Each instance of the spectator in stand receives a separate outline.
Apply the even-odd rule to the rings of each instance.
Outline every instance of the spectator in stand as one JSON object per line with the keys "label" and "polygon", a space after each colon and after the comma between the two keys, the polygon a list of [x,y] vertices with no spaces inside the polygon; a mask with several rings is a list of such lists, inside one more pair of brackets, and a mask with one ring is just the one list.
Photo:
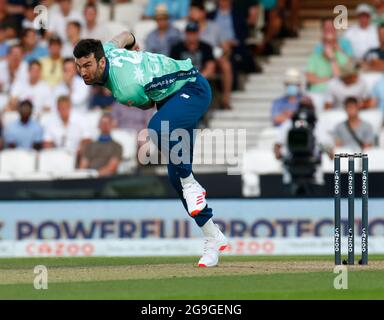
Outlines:
{"label": "spectator in stand", "polygon": [[116,174],[118,168],[122,158],[122,146],[111,138],[111,133],[113,126],[113,120],[111,114],[104,114],[101,118],[99,123],[100,135],[97,141],[91,143],[86,145],[80,163],[80,169],[93,169],[97,170],[100,176],[108,176]]}
{"label": "spectator in stand", "polygon": [[252,72],[256,72],[257,69],[253,55],[246,43],[247,40],[250,36],[247,21],[249,11],[245,10],[244,6],[239,6],[234,4],[233,0],[219,0],[217,9],[210,15],[223,36],[225,40],[225,43],[221,45],[224,50],[224,54],[231,60],[233,78],[233,84],[232,88],[238,89],[238,76],[240,71],[247,74]]}
{"label": "spectator in stand", "polygon": [[283,23],[281,15],[282,8],[279,5],[279,0],[261,0],[260,2],[264,9],[265,22],[263,42],[260,48],[263,54],[268,55],[278,53],[273,45],[273,44],[276,39],[280,33],[282,29]]}
{"label": "spectator in stand", "polygon": [[[334,34],[337,39],[337,49],[339,50],[348,56],[351,57],[353,56],[353,50],[352,45],[350,41],[344,37],[338,37],[336,28],[335,28],[334,24],[334,20],[330,18],[326,18],[321,21],[322,33],[324,35],[330,34]],[[321,54],[324,50],[324,46],[322,42],[319,42],[315,47],[313,52]]]}
{"label": "spectator in stand", "polygon": [[222,98],[221,105],[222,109],[227,110],[231,109],[231,103],[230,105],[232,87],[234,82],[233,75],[233,70],[230,59],[232,54],[232,45],[235,39],[227,37],[226,33],[222,32],[216,23],[207,19],[207,15],[203,3],[197,1],[191,4],[190,19],[194,22],[198,22],[199,34],[200,40],[208,44],[212,47],[217,67],[217,71],[221,73]]}
{"label": "spectator in stand", "polygon": [[29,100],[25,100],[20,102],[18,106],[18,111],[20,115],[20,119],[16,120],[15,122],[11,123],[4,128],[4,143],[6,148],[15,148],[34,149],[39,150],[42,148],[43,134],[43,129],[38,122],[32,119],[33,105]]}
{"label": "spectator in stand", "polygon": [[354,97],[348,97],[345,101],[344,105],[347,113],[348,117],[347,121],[341,123],[336,127],[334,132],[335,146],[338,147],[343,147],[350,148],[357,151],[362,151],[372,147],[374,145],[375,139],[374,131],[369,123],[367,123],[360,119],[359,114],[360,107],[358,99]]}
{"label": "spectator in stand", "polygon": [[81,25],[79,22],[75,21],[69,21],[67,25],[66,32],[67,30],[67,41],[65,41],[62,48],[61,55],[64,58],[72,58],[73,56],[73,50],[75,46],[81,38]]}
{"label": "spectator in stand", "polygon": [[149,1],[145,10],[144,17],[145,18],[153,18],[155,15],[156,8],[159,4],[163,4],[167,7],[169,14],[170,18],[172,21],[180,19],[184,19],[188,17],[188,15],[190,4],[190,0],[149,0]]}
{"label": "spectator in stand", "polygon": [[82,38],[84,39],[86,38],[99,39],[103,42],[109,40],[107,32],[105,32],[105,27],[98,23],[98,14],[97,7],[94,3],[89,2],[85,5],[84,10],[84,12],[83,12],[85,20],[85,24],[83,28],[82,29]]}
{"label": "spectator in stand", "polygon": [[147,51],[167,55],[169,55],[172,47],[181,40],[181,33],[177,28],[173,27],[169,19],[169,14],[166,5],[159,5],[156,9],[155,18],[157,25],[157,29],[151,32],[147,37],[145,43],[145,47]]}
{"label": "spectator in stand", "polygon": [[186,27],[185,37],[185,41],[182,41],[172,47],[171,52],[171,57],[177,60],[191,59],[194,66],[196,66],[202,75],[208,79],[212,79],[215,73],[215,62],[212,51],[212,47],[208,44],[200,40],[199,39],[199,25],[195,22],[189,22]]}
{"label": "spectator in stand", "polygon": [[0,0],[0,25],[4,25],[6,29],[6,37],[8,40],[17,38],[19,34],[21,29],[21,25],[17,18],[17,17],[9,12],[9,7],[7,1],[8,0]]}
{"label": "spectator in stand", "polygon": [[384,0],[373,0],[372,17],[372,23],[376,24],[374,25],[379,25],[383,23],[384,23]]}
{"label": "spectator in stand", "polygon": [[83,25],[84,23],[84,18],[82,14],[78,11],[72,8],[72,0],[58,0],[60,10],[51,13],[50,16],[47,36],[50,37],[54,34],[56,34],[60,37],[63,42],[67,42],[67,26],[68,22],[72,21],[76,21]]}
{"label": "spectator in stand", "polygon": [[27,82],[21,81],[15,82],[11,89],[8,110],[16,110],[20,100],[30,100],[34,107],[34,116],[37,117],[41,116],[45,112],[51,112],[51,94],[50,89],[47,83],[42,80],[41,73],[41,64],[38,60],[34,60],[29,63],[28,69],[29,75]]}
{"label": "spectator in stand", "polygon": [[366,53],[364,57],[363,68],[368,71],[379,72],[383,72],[384,70],[384,24],[380,24],[378,27],[378,31],[380,44],[379,47],[370,50]]}
{"label": "spectator in stand", "polygon": [[284,30],[284,35],[288,37],[297,37],[300,27],[300,0],[279,0],[280,4],[281,2],[280,8],[284,8],[284,10],[281,10],[281,14],[283,25],[282,29]]}
{"label": "spectator in stand", "polygon": [[352,96],[358,98],[361,102],[361,108],[370,108],[372,105],[372,101],[369,90],[366,83],[359,75],[357,68],[354,63],[350,61],[341,67],[340,73],[340,77],[332,79],[329,83],[327,91],[325,95],[325,109],[342,109],[347,98]]}
{"label": "spectator in stand", "polygon": [[371,49],[379,47],[379,40],[378,36],[377,27],[371,23],[371,7],[366,4],[361,4],[357,7],[356,12],[358,16],[358,23],[349,28],[345,33],[345,38],[351,42],[353,50],[353,57],[359,61],[363,59],[365,54]]}
{"label": "spectator in stand", "polygon": [[40,60],[42,67],[42,78],[52,87],[57,86],[63,79],[63,60],[61,56],[62,42],[60,38],[56,36],[49,39],[49,44],[48,48],[49,52],[49,56],[45,57]]}
{"label": "spectator in stand", "polygon": [[22,28],[25,29],[33,29],[35,28],[34,23],[36,16],[34,10],[36,4],[32,4],[26,3],[24,13],[24,17],[22,21]]}
{"label": "spectator in stand", "polygon": [[272,110],[272,120],[274,126],[279,126],[287,120],[291,119],[293,115],[297,110],[302,98],[300,72],[296,69],[291,68],[287,70],[284,83],[286,88],[285,94],[281,97],[273,101]]}
{"label": "spectator in stand", "polygon": [[2,24],[0,24],[0,61],[4,58],[5,58],[9,49],[9,45],[6,36],[6,27]]}
{"label": "spectator in stand", "polygon": [[34,29],[28,28],[30,29],[24,29],[22,35],[22,43],[24,50],[24,60],[29,63],[31,61],[40,59],[40,58],[48,56],[49,54],[48,48],[40,43],[39,40],[37,33]]}
{"label": "spectator in stand", "polygon": [[28,65],[23,59],[23,49],[21,45],[12,45],[9,49],[5,60],[0,61],[0,93],[9,94],[13,84],[19,82],[27,82],[28,76]]}
{"label": "spectator in stand", "polygon": [[71,107],[71,99],[67,96],[58,97],[57,106],[58,115],[52,117],[51,120],[44,125],[44,148],[64,148],[72,152],[79,157],[84,146],[91,141],[91,134],[87,122],[87,118],[80,113],[72,112]]}
{"label": "spectator in stand", "polygon": [[72,58],[65,58],[63,65],[63,81],[57,86],[53,95],[54,97],[54,101],[57,101],[58,97],[63,96],[69,96],[71,99],[71,103],[73,111],[80,112],[85,112],[89,109],[90,93],[91,88],[85,84],[81,77],[78,75],[75,60]]}
{"label": "spectator in stand", "polygon": [[324,48],[322,53],[313,52],[309,57],[306,69],[306,76],[309,87],[309,92],[314,93],[324,93],[327,89],[329,81],[334,77],[339,77],[340,73],[340,67],[349,61],[349,57],[343,52],[339,48],[337,44],[337,38],[335,34],[329,32],[323,35],[322,41]]}

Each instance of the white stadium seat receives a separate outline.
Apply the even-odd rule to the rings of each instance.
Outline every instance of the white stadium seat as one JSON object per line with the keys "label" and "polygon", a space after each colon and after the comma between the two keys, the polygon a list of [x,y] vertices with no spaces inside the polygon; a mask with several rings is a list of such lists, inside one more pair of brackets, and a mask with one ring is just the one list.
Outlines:
{"label": "white stadium seat", "polygon": [[91,134],[91,135],[93,139],[97,139],[99,135],[99,130],[98,126],[99,126],[100,119],[103,113],[103,111],[99,109],[95,109],[86,112],[85,116],[87,120],[87,123],[89,127]]}
{"label": "white stadium seat", "polygon": [[8,112],[4,112],[2,116],[2,123],[3,127],[5,127],[13,122],[14,122],[20,118],[20,116],[18,112],[16,111],[6,111]]}
{"label": "white stadium seat", "polygon": [[140,21],[133,27],[133,31],[135,35],[136,39],[137,42],[142,50],[145,50],[145,40],[150,32],[151,32],[156,29],[157,26],[155,21],[151,20],[142,20],[144,21]]}
{"label": "white stadium seat", "polygon": [[260,135],[258,139],[257,147],[260,149],[266,149],[273,150],[274,145],[276,142],[279,136],[279,129],[275,127],[271,127],[263,130]]}
{"label": "white stadium seat", "polygon": [[365,110],[360,112],[360,118],[365,121],[369,123],[372,127],[376,136],[380,136],[381,130],[383,126],[383,111],[379,109],[371,109],[369,110]]}
{"label": "white stadium seat", "polygon": [[373,148],[366,151],[364,152],[368,154],[369,164],[369,172],[384,172],[384,150],[380,148]]}
{"label": "white stadium seat", "polygon": [[97,4],[98,16],[98,23],[105,23],[109,21],[110,19],[110,6],[109,4],[105,4],[99,3]]}
{"label": "white stadium seat", "polygon": [[52,119],[56,114],[56,112],[43,112],[39,118],[39,123],[44,127],[46,127]]}
{"label": "white stadium seat", "polygon": [[380,72],[368,72],[366,73],[362,73],[360,76],[368,87],[368,92],[372,92],[373,89],[375,85],[382,77],[382,73]]}
{"label": "white stadium seat", "polygon": [[55,174],[55,178],[60,179],[79,179],[96,178],[99,176],[98,171],[93,169],[78,169],[71,172],[64,173],[59,173]]}
{"label": "white stadium seat", "polygon": [[242,171],[245,173],[252,172],[259,174],[265,174],[282,173],[282,165],[281,161],[277,160],[274,153],[272,149],[253,149],[248,151],[244,154],[243,163],[243,167]]}
{"label": "white stadium seat", "polygon": [[149,1],[150,0],[131,0],[132,3],[138,4],[144,7],[144,9],[147,5]]}
{"label": "white stadium seat", "polygon": [[130,30],[139,22],[144,12],[144,8],[142,5],[134,3],[122,3],[120,4],[116,4],[114,10],[114,20],[124,25]]}
{"label": "white stadium seat", "polygon": [[64,149],[48,149],[46,150],[42,150],[39,155],[38,168],[38,172],[47,173],[53,174],[55,176],[60,173],[67,173],[71,172],[75,170],[76,159],[75,155],[71,153]]}
{"label": "white stadium seat", "polygon": [[109,21],[105,23],[106,28],[106,32],[111,36],[111,38],[120,33],[124,31],[125,31],[129,30],[127,26],[121,23],[112,21]]}
{"label": "white stadium seat", "polygon": [[185,29],[187,24],[187,20],[183,19],[179,19],[181,20],[177,20],[173,22],[173,26],[183,33],[185,32]]}
{"label": "white stadium seat", "polygon": [[0,153],[0,173],[6,173],[21,176],[21,175],[36,172],[37,152],[32,150],[16,149],[18,150],[5,150]]}
{"label": "white stadium seat", "polygon": [[137,151],[137,134],[136,132],[132,130],[118,129],[114,129],[111,134],[114,141],[120,143],[123,149],[123,159],[128,160],[132,160],[136,159]]}
{"label": "white stadium seat", "polygon": [[4,94],[0,93],[0,111],[2,111],[6,106],[8,102],[9,98],[10,97],[6,94]]}

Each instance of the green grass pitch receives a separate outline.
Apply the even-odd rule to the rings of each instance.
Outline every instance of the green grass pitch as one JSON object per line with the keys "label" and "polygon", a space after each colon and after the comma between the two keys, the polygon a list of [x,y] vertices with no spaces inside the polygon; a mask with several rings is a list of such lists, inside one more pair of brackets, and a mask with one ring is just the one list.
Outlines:
{"label": "green grass pitch", "polygon": [[[226,256],[221,258],[221,266],[213,268],[196,268],[197,257],[91,258],[34,258],[0,259],[0,299],[186,299],[190,300],[203,299],[384,299],[384,256],[371,256],[369,266],[357,266],[348,267],[348,290],[336,290],[333,286],[334,279],[337,275],[333,273],[333,257],[260,257],[252,256],[234,257]],[[33,285],[34,274],[33,270],[36,265],[45,265],[48,270],[48,290],[36,290]]]}

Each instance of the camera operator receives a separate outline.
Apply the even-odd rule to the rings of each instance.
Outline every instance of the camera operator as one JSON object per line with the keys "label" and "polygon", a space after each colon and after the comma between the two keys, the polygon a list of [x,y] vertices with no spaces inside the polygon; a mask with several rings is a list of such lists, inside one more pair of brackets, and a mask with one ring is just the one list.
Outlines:
{"label": "camera operator", "polygon": [[298,109],[294,114],[291,120],[286,121],[280,128],[280,132],[278,140],[274,147],[275,156],[284,163],[283,183],[285,184],[290,195],[312,195],[315,191],[315,186],[323,183],[320,167],[321,151],[318,142],[319,133],[316,129],[316,121],[317,121],[313,104],[309,99],[304,98],[299,105]]}

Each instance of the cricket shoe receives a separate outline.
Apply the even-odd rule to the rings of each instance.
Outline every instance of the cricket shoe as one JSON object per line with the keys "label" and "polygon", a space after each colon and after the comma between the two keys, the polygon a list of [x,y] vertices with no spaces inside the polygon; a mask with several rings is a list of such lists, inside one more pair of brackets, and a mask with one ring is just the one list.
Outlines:
{"label": "cricket shoe", "polygon": [[228,246],[228,242],[225,236],[220,230],[216,224],[215,226],[217,229],[215,237],[205,237],[203,255],[198,263],[198,267],[213,267],[217,265],[219,261],[219,256],[221,252],[225,250]]}
{"label": "cricket shoe", "polygon": [[194,182],[184,184],[183,189],[183,196],[186,201],[188,209],[189,214],[193,217],[197,216],[201,211],[203,211],[207,204],[205,197],[206,197],[206,190],[196,181],[192,181]]}

